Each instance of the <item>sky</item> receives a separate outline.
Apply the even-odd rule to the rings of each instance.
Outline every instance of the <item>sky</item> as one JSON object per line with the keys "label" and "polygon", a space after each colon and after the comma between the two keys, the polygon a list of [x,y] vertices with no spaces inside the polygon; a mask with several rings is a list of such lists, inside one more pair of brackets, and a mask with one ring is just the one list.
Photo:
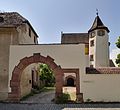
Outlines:
{"label": "sky", "polygon": [[96,7],[99,11],[99,15],[104,24],[108,27],[110,31],[109,36],[109,41],[111,42],[110,49],[110,53],[111,58],[115,57],[118,52],[120,53],[120,50],[116,48],[115,42],[117,41],[118,36],[120,36],[120,16],[119,12],[120,8],[120,0],[0,0],[0,8],[1,12],[17,12],[29,20],[35,30],[39,36],[39,43],[60,43],[61,39],[61,32],[66,33],[87,33],[90,28],[96,16]]}

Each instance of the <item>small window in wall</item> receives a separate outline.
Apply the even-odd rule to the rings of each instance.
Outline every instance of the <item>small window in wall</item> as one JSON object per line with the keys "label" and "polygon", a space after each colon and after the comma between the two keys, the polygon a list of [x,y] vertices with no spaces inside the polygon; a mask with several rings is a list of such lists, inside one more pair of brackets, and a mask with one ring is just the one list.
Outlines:
{"label": "small window in wall", "polygon": [[36,37],[34,35],[34,42],[36,45]]}
{"label": "small window in wall", "polygon": [[85,55],[89,55],[89,44],[85,44]]}
{"label": "small window in wall", "polygon": [[90,61],[94,61],[94,56],[92,55],[90,55]]}
{"label": "small window in wall", "polygon": [[31,80],[29,80],[29,84],[31,84]]}
{"label": "small window in wall", "polygon": [[91,39],[90,44],[91,47],[94,46],[94,40],[92,40]]}
{"label": "small window in wall", "polygon": [[91,68],[93,68],[93,65],[90,65]]}
{"label": "small window in wall", "polygon": [[31,38],[31,29],[29,27],[29,35]]}

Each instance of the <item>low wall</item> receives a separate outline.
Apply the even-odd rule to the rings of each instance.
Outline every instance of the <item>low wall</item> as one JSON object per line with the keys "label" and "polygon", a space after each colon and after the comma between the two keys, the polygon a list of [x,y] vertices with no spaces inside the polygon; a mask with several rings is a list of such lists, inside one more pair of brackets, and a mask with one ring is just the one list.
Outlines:
{"label": "low wall", "polygon": [[86,68],[86,74],[82,75],[82,79],[81,90],[83,93],[84,100],[85,102],[89,100],[92,101],[97,102],[95,101],[102,102],[120,102],[120,68],[111,68],[107,67],[109,68]]}

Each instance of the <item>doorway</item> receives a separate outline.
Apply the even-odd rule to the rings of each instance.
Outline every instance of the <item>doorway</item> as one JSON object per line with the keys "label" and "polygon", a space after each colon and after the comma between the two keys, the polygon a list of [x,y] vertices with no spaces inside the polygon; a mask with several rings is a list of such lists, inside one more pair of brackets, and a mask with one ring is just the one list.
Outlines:
{"label": "doorway", "polygon": [[[70,94],[70,98],[75,100],[78,101],[82,100],[82,96],[80,92],[80,78],[79,69],[77,68],[63,68],[63,72],[64,74],[68,74],[66,78],[65,79],[65,84],[63,85],[76,86],[74,87],[64,87],[63,92],[63,93],[67,93]],[[74,72],[75,76],[73,74]]]}
{"label": "doorway", "polygon": [[74,79],[72,78],[68,78],[67,81],[67,86],[72,86],[73,88],[74,84]]}

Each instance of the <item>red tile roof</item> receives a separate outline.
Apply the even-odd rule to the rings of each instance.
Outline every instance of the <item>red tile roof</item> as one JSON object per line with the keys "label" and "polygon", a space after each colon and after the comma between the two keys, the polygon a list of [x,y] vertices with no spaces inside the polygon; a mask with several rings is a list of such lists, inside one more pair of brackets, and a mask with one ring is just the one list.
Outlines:
{"label": "red tile roof", "polygon": [[120,68],[118,67],[107,67],[93,68],[87,67],[86,70],[86,74],[120,74]]}

